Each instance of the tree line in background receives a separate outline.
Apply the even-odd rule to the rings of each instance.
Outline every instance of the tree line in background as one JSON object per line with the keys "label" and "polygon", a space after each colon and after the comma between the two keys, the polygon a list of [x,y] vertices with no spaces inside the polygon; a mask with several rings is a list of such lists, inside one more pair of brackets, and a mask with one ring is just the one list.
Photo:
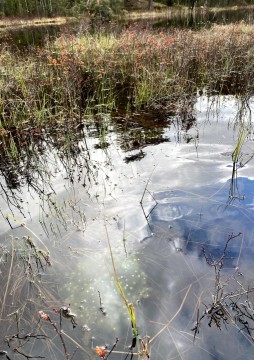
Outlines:
{"label": "tree line in background", "polygon": [[0,0],[0,14],[3,16],[48,16],[63,15],[67,15],[71,12],[74,7],[81,6],[79,5],[85,1],[81,0]]}
{"label": "tree line in background", "polygon": [[[0,16],[39,16],[78,15],[91,8],[98,6],[111,8],[116,12],[128,7],[128,0],[0,0]],[[156,0],[169,6],[185,6],[192,8],[195,6],[222,6],[243,5],[254,4],[254,0]],[[132,7],[135,8],[135,3],[141,2],[138,0],[131,0]],[[151,9],[153,0],[148,0],[147,3]]]}

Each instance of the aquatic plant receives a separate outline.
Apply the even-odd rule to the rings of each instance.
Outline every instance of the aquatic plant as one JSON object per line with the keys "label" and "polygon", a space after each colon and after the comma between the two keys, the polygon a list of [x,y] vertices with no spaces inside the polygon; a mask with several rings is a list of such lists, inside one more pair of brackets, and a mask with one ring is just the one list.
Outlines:
{"label": "aquatic plant", "polygon": [[224,263],[228,250],[229,243],[233,240],[243,235],[239,233],[237,234],[230,234],[228,237],[221,255],[218,259],[214,260],[209,258],[204,247],[203,248],[203,252],[206,263],[214,269],[214,292],[212,296],[212,302],[209,304],[204,304],[205,309],[202,313],[199,306],[197,310],[197,319],[194,327],[192,330],[194,333],[194,341],[196,336],[200,331],[201,324],[206,319],[209,327],[214,326],[220,330],[222,329],[222,325],[226,327],[229,323],[243,333],[244,338],[251,342],[254,342],[253,325],[254,321],[253,310],[253,305],[251,300],[251,296],[254,292],[254,288],[250,286],[245,286],[244,282],[235,278],[241,274],[238,267],[235,269],[235,273],[232,277],[235,283],[235,287],[232,289],[228,280],[222,278],[222,270],[224,266]]}
{"label": "aquatic plant", "polygon": [[[21,239],[11,237],[7,238],[5,242],[1,244],[0,253],[0,278],[2,286],[2,293],[0,305],[0,311],[2,324],[5,324],[0,333],[1,344],[5,342],[8,346],[8,351],[13,351],[22,357],[30,357],[27,353],[33,348],[34,344],[41,340],[46,339],[46,335],[37,331],[36,322],[30,308],[37,305],[34,304],[45,303],[45,299],[49,300],[54,298],[54,292],[50,285],[45,283],[41,278],[41,276],[51,264],[48,254],[42,249],[38,247],[32,237],[25,236]],[[6,358],[9,358],[7,354]]]}
{"label": "aquatic plant", "polygon": [[145,30],[138,26],[134,26],[122,31],[120,34],[114,33],[67,37],[63,35],[47,47],[30,54],[25,58],[13,53],[6,46],[1,54],[1,64],[4,75],[1,80],[1,123],[4,130],[13,125],[17,126],[30,119],[31,124],[42,125],[51,121],[63,121],[66,116],[76,123],[82,115],[103,109],[107,111],[120,107],[129,108],[156,107],[160,105],[167,108],[179,101],[195,94],[198,89],[206,88],[208,92],[226,94],[253,93],[251,75],[254,71],[251,59],[253,27],[243,23],[224,26],[215,25],[210,29],[206,29],[201,33],[193,31],[172,29],[164,31]]}
{"label": "aquatic plant", "polygon": [[[231,201],[238,198],[238,199],[242,199],[244,197],[243,196],[239,194],[237,183],[237,172],[238,168],[243,166],[246,165],[241,163],[242,149],[248,135],[249,131],[246,126],[243,126],[239,131],[238,137],[235,149],[232,154],[232,171],[231,182],[229,192],[229,201]],[[253,157],[252,155],[249,160]]]}
{"label": "aquatic plant", "polygon": [[139,335],[136,322],[135,309],[133,303],[129,303],[124,292],[120,279],[116,270],[113,254],[110,242],[106,224],[105,225],[106,235],[109,248],[111,261],[113,269],[115,284],[128,312],[131,323],[132,330],[133,332],[133,336],[132,343],[130,347],[130,348],[131,353],[137,344],[138,346],[137,341],[138,335]]}

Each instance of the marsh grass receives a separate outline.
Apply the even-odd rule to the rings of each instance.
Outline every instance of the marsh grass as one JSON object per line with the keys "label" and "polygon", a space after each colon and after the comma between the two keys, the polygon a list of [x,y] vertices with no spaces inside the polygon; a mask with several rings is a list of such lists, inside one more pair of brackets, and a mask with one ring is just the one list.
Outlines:
{"label": "marsh grass", "polygon": [[1,96],[0,100],[2,133],[12,126],[31,124],[38,126],[47,123],[55,124],[71,118],[76,123],[86,114],[90,114],[102,109],[107,112],[121,108],[127,109],[158,108],[166,108],[173,105],[176,107],[180,100],[195,96],[199,89],[207,88],[208,93],[227,94],[253,94],[253,83],[254,65],[252,57],[253,45],[252,39],[254,31],[253,26],[242,23],[223,26],[215,25],[210,29],[206,29],[201,32],[172,29],[164,31],[148,30],[136,25],[117,33],[71,36],[63,35],[43,49],[38,49],[25,58],[13,53],[6,46],[1,53]]}
{"label": "marsh grass", "polygon": [[[229,191],[229,199],[230,201],[237,198],[239,199],[243,199],[243,196],[240,195],[238,190],[237,181],[237,172],[238,168],[242,167],[245,165],[241,162],[242,152],[242,148],[244,144],[246,141],[249,131],[246,127],[242,127],[239,132],[237,141],[235,149],[232,154],[232,170],[231,183]],[[253,157],[252,155],[251,158]]]}
{"label": "marsh grass", "polygon": [[[88,151],[85,156],[86,160],[85,166],[79,162],[81,152],[80,143],[89,135],[83,129],[90,126],[91,118],[105,114],[112,114],[112,124],[115,116],[116,128],[121,128],[122,146],[124,150],[139,150],[145,145],[168,140],[163,138],[163,125],[175,116],[180,116],[184,124],[192,122],[193,106],[198,95],[204,91],[207,96],[214,95],[232,94],[240,98],[250,99],[254,91],[254,62],[252,56],[254,49],[253,40],[254,26],[244,23],[219,26],[215,25],[210,29],[199,31],[174,29],[157,30],[137,24],[133,24],[121,30],[117,27],[111,32],[70,35],[63,34],[53,42],[49,43],[43,48],[35,48],[26,54],[11,50],[7,43],[2,48],[0,55],[0,154],[0,169],[8,189],[0,185],[9,203],[19,207],[20,200],[13,190],[18,189],[25,183],[42,197],[53,189],[45,182],[51,175],[42,160],[48,149],[53,150],[58,155],[68,174],[70,181],[73,182],[73,166],[86,169],[88,176],[93,173]],[[153,116],[153,122],[148,124],[148,117],[140,118],[141,127],[133,129],[133,111],[139,114],[146,112]],[[100,146],[107,146],[107,131],[102,122],[100,129]],[[122,119],[122,125],[117,124],[118,114]],[[158,119],[155,127],[154,116]]]}

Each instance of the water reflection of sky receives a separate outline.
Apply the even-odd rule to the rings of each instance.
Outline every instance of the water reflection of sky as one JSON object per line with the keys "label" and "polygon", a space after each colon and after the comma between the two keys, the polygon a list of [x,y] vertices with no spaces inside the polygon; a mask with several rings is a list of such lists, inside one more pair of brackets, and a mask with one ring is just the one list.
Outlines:
{"label": "water reflection of sky", "polygon": [[238,178],[237,182],[239,192],[244,195],[244,200],[240,200],[228,201],[228,190],[230,186],[230,180],[222,187],[220,183],[218,186],[199,188],[196,193],[179,190],[159,193],[156,197],[158,204],[151,214],[151,222],[154,227],[154,232],[159,231],[166,234],[168,238],[174,242],[176,248],[182,249],[185,253],[197,251],[202,255],[200,251],[201,246],[205,245],[212,256],[218,256],[230,234],[238,234],[240,231],[242,234],[239,238],[232,241],[229,247],[229,257],[237,267],[241,261],[247,256],[251,256],[254,248],[253,243],[253,180],[246,178]]}
{"label": "water reflection of sky", "polygon": [[[138,162],[131,163],[129,167],[123,166],[118,151],[113,174],[116,180],[121,179],[112,198],[105,196],[102,215],[106,220],[115,257],[117,270],[123,282],[129,301],[133,301],[136,306],[138,328],[141,335],[149,335],[152,339],[151,359],[249,359],[253,357],[252,344],[231,324],[220,332],[204,323],[194,344],[191,329],[196,319],[197,307],[203,303],[211,304],[214,285],[214,272],[207,264],[201,252],[201,245],[205,245],[207,254],[212,259],[219,257],[227,239],[231,233],[243,233],[229,244],[224,270],[225,279],[232,276],[236,271],[244,273],[238,277],[247,283],[253,281],[251,272],[253,252],[252,236],[253,232],[253,184],[252,163],[239,170],[237,183],[239,194],[245,194],[244,200],[228,201],[232,164],[231,155],[235,145],[235,133],[231,124],[237,113],[237,105],[230,100],[217,111],[210,111],[209,119],[204,109],[207,104],[197,106],[197,128],[189,131],[192,135],[198,134],[198,143],[194,140],[186,145],[178,128],[171,127],[167,134],[171,142],[145,148],[146,157]],[[86,267],[83,263],[78,267],[85,279],[93,279],[99,276],[93,284],[98,284],[87,292],[88,301],[95,301],[95,320],[90,323],[95,335],[95,343],[112,342],[115,336],[120,336],[119,350],[126,351],[131,341],[131,330],[126,311],[116,291],[112,294],[112,285],[109,275],[101,261],[106,261],[106,268],[111,268],[110,260],[107,254],[104,229],[103,220],[100,226],[98,222],[88,225],[86,235],[100,244],[103,255],[98,255],[92,277],[90,259]],[[102,292],[103,301],[109,316],[103,317],[98,310],[98,289]],[[189,287],[190,289],[183,308],[168,327],[161,331],[177,312]],[[148,224],[140,205],[141,198],[145,215],[157,204],[150,215]],[[124,359],[125,355],[112,355],[113,359]],[[123,244],[123,235],[126,240],[127,258]],[[249,153],[252,145],[250,140],[247,145]],[[112,148],[111,156],[115,156]],[[96,266],[101,269],[96,272]],[[72,295],[77,296],[75,290]]]}
{"label": "water reflection of sky", "polygon": [[[192,328],[196,319],[198,305],[211,303],[214,283],[214,271],[207,264],[201,252],[201,246],[205,245],[208,256],[214,259],[219,257],[229,234],[242,232],[240,236],[230,243],[225,264],[225,278],[230,277],[237,267],[244,274],[238,277],[248,283],[252,282],[253,252],[253,160],[238,171],[238,193],[244,195],[244,200],[228,201],[232,164],[231,154],[234,149],[237,135],[232,123],[237,114],[238,104],[230,98],[214,108],[201,97],[196,105],[197,127],[187,130],[192,139],[188,144],[184,139],[187,134],[176,125],[165,131],[171,142],[145,147],[146,156],[139,161],[127,164],[123,161],[127,154],[117,146],[116,136],[113,132],[107,136],[111,146],[104,150],[94,148],[95,140],[89,137],[86,142],[91,149],[90,156],[98,171],[96,181],[87,188],[80,183],[73,188],[57,177],[57,186],[59,190],[55,196],[58,205],[65,204],[64,213],[70,227],[66,230],[59,227],[59,234],[50,237],[40,230],[36,211],[27,223],[38,234],[51,250],[52,262],[59,279],[55,280],[64,303],[71,303],[79,325],[76,338],[86,347],[91,347],[91,337],[95,346],[114,342],[117,335],[120,339],[117,350],[126,352],[131,341],[131,328],[126,309],[112,281],[112,267],[106,237],[106,226],[108,231],[118,273],[129,301],[135,304],[140,335],[149,335],[153,340],[151,344],[151,360],[163,359],[207,360],[214,359],[251,359],[254,353],[252,346],[233,324],[229,324],[227,330],[220,331],[203,324],[194,344]],[[165,326],[178,310],[189,288],[189,293],[181,310],[167,328]],[[243,151],[250,154],[253,147],[252,141],[248,140]],[[15,230],[14,235],[25,235],[25,228]],[[99,292],[107,315],[100,310]],[[126,355],[117,353],[112,359],[124,359]],[[80,214],[85,214],[85,223],[80,225]],[[55,217],[51,216],[49,221],[60,226]],[[85,358],[81,352],[74,357],[78,360]],[[91,330],[79,332],[82,326]],[[75,212],[71,206],[70,200],[75,204]],[[209,116],[206,110],[209,106]]]}
{"label": "water reflection of sky", "polygon": [[244,202],[234,202],[227,206],[228,192],[228,184],[201,188],[195,193],[177,190],[158,193],[156,197],[158,204],[151,214],[150,224],[154,236],[145,239],[141,267],[145,272],[151,285],[151,296],[144,300],[144,311],[151,336],[162,328],[175,314],[190,283],[191,287],[185,306],[179,315],[173,322],[154,343],[153,358],[161,360],[166,353],[169,359],[240,359],[253,357],[253,348],[249,341],[239,334],[238,330],[231,324],[221,332],[204,324],[194,346],[191,330],[196,316],[197,304],[204,301],[208,305],[212,300],[214,275],[212,270],[206,263],[202,254],[201,245],[205,245],[207,255],[213,260],[220,257],[228,237],[232,233],[243,233],[230,243],[224,263],[225,281],[233,275],[237,269],[237,276],[245,282],[252,281],[251,273],[253,254],[253,181],[246,178],[238,178],[239,190],[246,194]]}

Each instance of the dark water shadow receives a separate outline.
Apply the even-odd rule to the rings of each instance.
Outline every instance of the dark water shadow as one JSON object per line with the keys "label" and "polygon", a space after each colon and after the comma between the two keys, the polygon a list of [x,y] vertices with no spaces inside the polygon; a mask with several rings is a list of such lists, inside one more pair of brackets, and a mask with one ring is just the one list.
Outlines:
{"label": "dark water shadow", "polygon": [[67,37],[74,33],[76,28],[75,24],[71,23],[69,24],[53,24],[37,25],[23,26],[20,28],[6,29],[0,32],[0,43],[5,44],[13,50],[17,50],[18,49],[24,51],[30,51],[37,47],[43,47],[47,44],[53,41],[61,34],[67,33],[66,34]]}
{"label": "dark water shadow", "polygon": [[226,9],[220,10],[219,8],[215,10],[209,10],[209,8],[198,8],[192,11],[181,11],[177,14],[170,16],[166,19],[159,20],[153,23],[153,27],[157,28],[162,27],[173,27],[186,28],[201,29],[205,27],[209,27],[213,24],[219,24],[224,25],[238,22],[243,21],[252,25],[254,17],[254,9],[249,7],[242,7],[240,8],[230,9]]}

